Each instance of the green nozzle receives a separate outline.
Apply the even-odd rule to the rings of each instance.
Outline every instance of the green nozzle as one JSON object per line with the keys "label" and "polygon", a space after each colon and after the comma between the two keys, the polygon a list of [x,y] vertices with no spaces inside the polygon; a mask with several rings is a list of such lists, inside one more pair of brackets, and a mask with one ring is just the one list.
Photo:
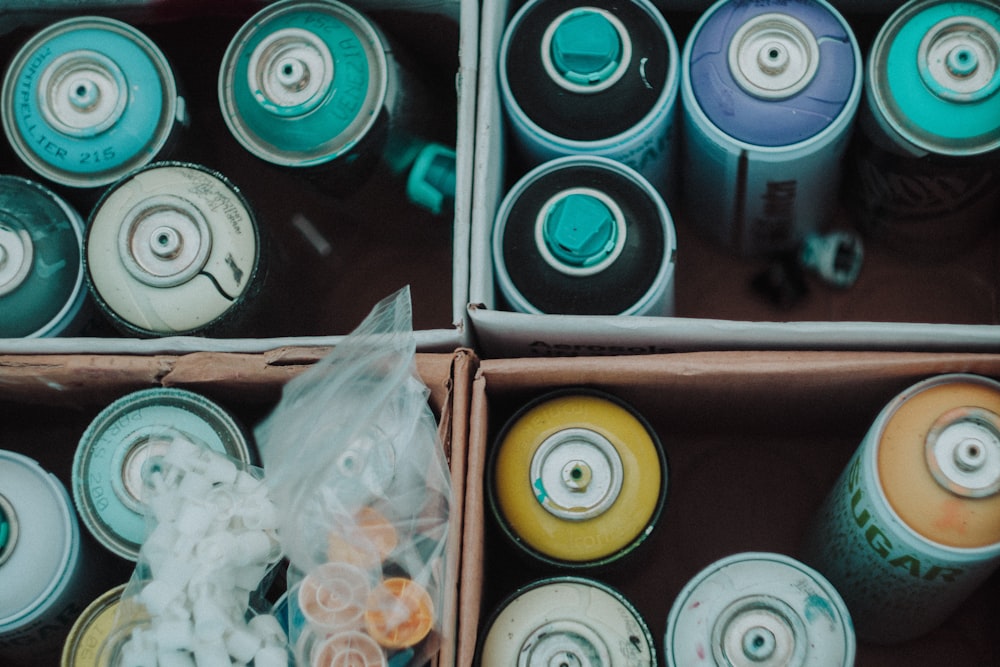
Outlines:
{"label": "green nozzle", "polygon": [[587,267],[598,263],[609,255],[614,248],[618,234],[616,223],[613,214],[605,204],[595,197],[585,194],[569,194],[552,204],[544,219],[543,236],[547,248],[557,260],[574,267]]}
{"label": "green nozzle", "polygon": [[554,32],[551,45],[551,57],[556,70],[569,82],[580,85],[594,85],[602,83],[612,76],[619,65],[622,55],[622,43],[617,30],[604,15],[589,9],[578,9],[563,17]]}

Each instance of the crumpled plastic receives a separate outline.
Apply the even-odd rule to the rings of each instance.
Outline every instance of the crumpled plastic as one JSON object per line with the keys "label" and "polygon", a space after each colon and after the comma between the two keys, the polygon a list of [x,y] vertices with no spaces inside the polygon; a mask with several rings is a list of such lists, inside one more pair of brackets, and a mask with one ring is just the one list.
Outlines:
{"label": "crumpled plastic", "polygon": [[298,665],[422,665],[438,651],[442,637],[441,621],[451,485],[447,461],[428,400],[429,392],[417,375],[409,293],[406,287],[378,304],[364,322],[319,362],[286,385],[280,402],[255,432],[270,494],[278,513],[278,537],[288,561],[287,627],[290,647]]}

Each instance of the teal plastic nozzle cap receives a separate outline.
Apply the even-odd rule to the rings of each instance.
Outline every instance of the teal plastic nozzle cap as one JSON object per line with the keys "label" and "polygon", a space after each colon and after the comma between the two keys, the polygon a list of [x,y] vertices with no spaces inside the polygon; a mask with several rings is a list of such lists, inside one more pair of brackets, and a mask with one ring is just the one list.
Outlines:
{"label": "teal plastic nozzle cap", "polygon": [[0,506],[0,555],[6,549],[10,536],[10,524],[5,511]]}
{"label": "teal plastic nozzle cap", "polygon": [[415,159],[407,178],[407,196],[412,203],[427,209],[436,215],[440,215],[444,209],[446,202],[454,202],[456,187],[456,155],[453,150],[440,144],[430,143],[423,147]]}
{"label": "teal plastic nozzle cap", "polygon": [[574,193],[566,196],[553,203],[547,213],[543,227],[543,238],[548,249],[557,260],[574,267],[584,267],[594,265],[608,256],[614,248],[617,238],[617,228],[613,214],[603,202],[590,195]]}
{"label": "teal plastic nozzle cap", "polygon": [[623,49],[620,37],[616,29],[604,15],[589,9],[578,9],[563,17],[554,32],[551,45],[551,58],[556,69],[566,80],[579,85],[595,85],[606,81],[616,70],[622,56]]}

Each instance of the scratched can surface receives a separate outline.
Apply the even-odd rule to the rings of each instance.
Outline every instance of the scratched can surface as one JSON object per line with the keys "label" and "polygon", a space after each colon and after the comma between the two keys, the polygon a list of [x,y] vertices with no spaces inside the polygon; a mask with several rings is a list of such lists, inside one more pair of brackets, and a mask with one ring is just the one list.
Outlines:
{"label": "scratched can surface", "polygon": [[176,388],[152,388],[131,393],[120,398],[104,408],[86,428],[75,451],[72,470],[72,491],[75,504],[84,525],[105,548],[126,560],[136,561],[147,530],[142,498],[142,470],[149,460],[162,456],[173,438],[185,438],[246,464],[251,460],[250,444],[242,428],[224,408],[200,394]]}
{"label": "scratched can surface", "polygon": [[668,616],[664,642],[667,667],[719,666],[744,667],[850,667],[854,665],[856,642],[848,610],[838,593],[823,576],[808,566],[783,554],[750,552],[728,556],[708,566],[687,583],[674,601]]}
{"label": "scratched can surface", "polygon": [[87,294],[85,286],[82,253],[84,223],[79,214],[60,197],[41,184],[15,176],[0,175],[0,313],[0,338],[41,337],[68,335],[77,332],[87,315],[84,306]]}
{"label": "scratched can surface", "polygon": [[56,183],[77,188],[94,188],[112,183],[126,173],[152,161],[166,147],[176,129],[188,123],[184,99],[179,97],[172,69],[160,49],[144,34],[122,21],[98,16],[83,16],[57,22],[36,33],[17,53],[6,70],[0,102],[4,132],[19,158],[39,175]]}
{"label": "scratched can surface", "polygon": [[850,610],[860,639],[888,644],[918,637],[943,622],[1000,564],[1000,383],[983,377],[951,373],[918,382],[895,397],[883,408],[812,522],[802,558],[826,576],[838,588]]}
{"label": "scratched can surface", "polygon": [[841,168],[862,91],[862,59],[854,33],[842,16],[825,0],[720,0],[703,13],[687,38],[682,55],[681,90],[683,113],[681,176],[686,207],[692,224],[718,243],[741,255],[760,255],[793,249],[810,232],[819,231],[828,224],[837,208]]}
{"label": "scratched can surface", "polygon": [[223,331],[237,327],[245,318],[263,282],[265,269],[260,234],[253,210],[240,191],[222,175],[195,164],[155,163],[129,174],[106,191],[91,214],[84,243],[84,257],[88,287],[99,308],[117,328],[129,334],[149,337]]}
{"label": "scratched can surface", "polygon": [[506,667],[513,665],[528,667],[548,667],[552,665],[572,665],[582,667],[652,667],[657,664],[654,640],[644,620],[635,608],[619,591],[599,581],[580,577],[563,576],[538,580],[517,590],[501,603],[484,626],[477,652],[476,663],[480,667]]}
{"label": "scratched can surface", "polygon": [[674,302],[674,275],[677,243],[673,219],[662,197],[643,175],[612,159],[598,156],[567,156],[546,162],[519,179],[501,203],[494,222],[492,251],[497,285],[508,304],[519,312],[591,315],[673,315]]}
{"label": "scratched can surface", "polygon": [[76,617],[85,606],[91,582],[97,578],[86,571],[89,561],[69,495],[61,482],[32,459],[16,452],[0,450],[0,592],[0,660],[27,665],[56,664],[63,641]]}
{"label": "scratched can surface", "polygon": [[525,405],[507,422],[492,449],[487,469],[489,506],[504,533],[517,548],[539,562],[564,568],[594,568],[616,562],[638,548],[652,533],[665,503],[667,488],[667,460],[657,435],[635,410],[611,395],[584,389],[546,394]]}
{"label": "scratched can surface", "polygon": [[938,0],[913,0],[896,10],[881,27],[868,56],[865,97],[859,116],[859,131],[852,149],[852,186],[847,191],[847,201],[861,230],[890,247],[916,259],[940,259],[952,256],[981,239],[983,231],[995,228],[1000,212],[1000,6],[989,0],[946,2]]}
{"label": "scratched can surface", "polygon": [[667,195],[673,190],[676,145],[674,120],[679,77],[679,55],[675,37],[659,10],[648,0],[581,2],[577,0],[531,0],[510,19],[500,44],[499,79],[501,98],[517,144],[532,166],[563,155],[580,154],[604,155],[633,167]]}
{"label": "scratched can surface", "polygon": [[399,68],[383,32],[365,16],[343,3],[288,0],[270,5],[248,20],[232,39],[220,67],[218,93],[223,116],[234,138],[249,152],[262,160],[279,166],[301,168],[324,184],[339,189],[362,182],[386,150],[391,122],[408,111],[402,108],[407,88],[401,85]]}

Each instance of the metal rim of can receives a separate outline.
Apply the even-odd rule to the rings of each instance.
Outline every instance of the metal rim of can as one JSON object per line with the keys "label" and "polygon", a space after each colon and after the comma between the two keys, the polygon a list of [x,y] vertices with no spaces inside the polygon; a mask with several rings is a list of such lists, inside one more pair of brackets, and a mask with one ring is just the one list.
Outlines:
{"label": "metal rim of can", "polygon": [[738,84],[747,92],[760,98],[775,100],[791,97],[802,91],[814,78],[818,69],[820,55],[818,41],[808,26],[789,14],[776,12],[756,16],[744,23],[731,39],[729,50],[729,67]]}
{"label": "metal rim of can", "polygon": [[137,280],[153,287],[169,288],[185,283],[199,273],[208,260],[212,246],[212,234],[205,216],[197,206],[183,197],[168,193],[150,197],[139,202],[125,214],[118,236],[118,252],[128,272]]}
{"label": "metal rim of can", "polygon": [[[632,45],[626,28],[620,19],[610,12],[596,7],[579,7],[567,11],[555,19],[545,31],[540,45],[542,62],[545,70],[553,81],[570,92],[588,94],[603,91],[613,86],[625,73],[631,62]],[[622,49],[619,61],[607,77],[598,83],[592,85],[576,83],[561,74],[553,61],[552,52],[552,43],[557,29],[563,20],[578,11],[586,11],[594,13],[600,16],[610,24],[618,36]]]}
{"label": "metal rim of can", "polygon": [[[256,157],[279,166],[305,167],[323,164],[334,160],[348,151],[376,125],[388,95],[390,71],[385,51],[385,42],[377,27],[360,12],[336,0],[313,2],[306,0],[281,0],[264,8],[248,20],[232,38],[222,59],[218,82],[218,97],[226,125],[239,144]],[[239,64],[246,57],[245,51],[261,31],[298,13],[312,11],[330,16],[349,29],[368,57],[369,83],[363,106],[349,125],[334,136],[317,142],[311,142],[308,148],[286,150],[262,136],[248,124],[241,109],[240,100],[261,104],[256,91],[243,91],[242,87],[255,78],[248,72],[246,76],[238,74]],[[318,131],[328,131],[321,118],[322,105],[330,100],[329,92],[321,99],[311,100],[308,113],[296,115],[283,112],[273,117],[282,122],[307,120]],[[331,58],[334,71],[333,87],[337,85],[335,53]],[[321,53],[317,62],[326,60]],[[376,85],[370,84],[373,77]]]}
{"label": "metal rim of can", "polygon": [[[658,436],[646,419],[631,406],[615,396],[592,388],[580,387],[553,390],[535,398],[519,408],[506,422],[495,440],[496,446],[491,448],[487,465],[487,499],[491,513],[509,542],[523,554],[537,561],[566,569],[585,570],[602,568],[621,560],[639,548],[653,532],[663,512],[669,487],[667,457]],[[574,398],[599,401],[632,422],[632,427],[642,431],[659,468],[659,481],[648,517],[636,523],[634,533],[629,535],[620,548],[610,553],[596,554],[588,558],[574,560],[545,552],[542,547],[529,543],[514,527],[504,513],[495,476],[501,445],[515,428],[533,411],[544,408],[556,401]],[[596,518],[577,515],[564,519],[546,507],[537,495],[532,495],[538,507],[537,514],[577,531],[592,532],[590,523]],[[633,483],[626,486],[620,485],[632,494],[645,493],[646,489],[638,489],[638,485]],[[528,478],[525,484],[535,492],[537,488],[535,480]],[[631,497],[625,499],[620,492],[613,495],[615,501],[637,500]],[[625,446],[618,437],[614,437],[613,447]],[[563,428],[554,429],[553,435],[573,426],[562,424]],[[608,518],[606,512],[595,519],[603,520]],[[609,434],[597,434],[605,437]]]}
{"label": "metal rim of can", "polygon": [[[16,255],[8,254],[6,261],[3,256],[11,248],[2,239],[15,233],[11,224],[4,225],[5,212],[0,210],[0,297],[4,296],[23,284],[23,280],[29,275],[35,251],[28,229],[17,235],[20,252]],[[58,309],[47,322],[25,337],[49,337],[61,335],[72,325],[83,308],[87,293],[84,276],[85,271],[81,257],[71,292]],[[84,222],[81,216],[64,200],[42,184],[18,176],[0,175],[0,184],[4,187],[12,186],[25,189],[38,195],[58,208],[63,219],[72,230],[77,247],[82,250],[84,231]],[[17,273],[4,271],[5,262],[18,258],[20,263]]]}
{"label": "metal rim of can", "polygon": [[[745,667],[757,664],[769,664],[802,667],[808,654],[818,649],[816,638],[809,638],[807,625],[820,626],[809,622],[811,615],[829,620],[830,633],[838,635],[842,660],[837,664],[847,667],[854,664],[857,643],[849,610],[838,592],[824,576],[812,567],[784,554],[763,552],[744,552],[726,556],[705,567],[686,583],[675,599],[669,611],[664,636],[664,653],[667,667],[679,667],[686,664],[684,655],[678,656],[678,640],[697,642],[697,637],[682,632],[685,618],[693,614],[716,616],[698,623],[717,663]],[[769,573],[749,583],[736,581],[734,574],[722,572],[728,568],[769,567]],[[711,599],[701,598],[694,605],[691,600],[701,588],[716,577],[724,577],[732,591],[713,585]],[[781,575],[803,577],[815,587],[811,590],[781,579]],[[807,608],[800,613],[781,593],[800,596]],[[780,639],[792,641],[794,646],[780,654],[786,661],[766,662],[782,649]],[[792,635],[796,632],[808,642],[808,647]],[[774,591],[775,586],[789,584],[785,591]],[[736,653],[735,658],[725,647]]]}
{"label": "metal rim of can", "polygon": [[[883,408],[872,424],[862,444],[864,450],[860,452],[862,484],[866,489],[871,489],[881,509],[897,528],[900,541],[907,540],[915,547],[933,551],[957,562],[976,562],[1000,554],[1000,541],[982,546],[955,546],[934,540],[919,532],[902,516],[890,500],[879,474],[881,441],[886,428],[902,406],[920,393],[938,386],[956,382],[967,383],[1000,392],[1000,382],[983,376],[969,373],[945,373],[926,378],[911,385],[893,397]],[[920,459],[927,466],[926,459],[922,449]],[[931,475],[929,467],[926,474]],[[983,502],[981,497],[977,502]]]}
{"label": "metal rim of can", "polygon": [[[544,204],[540,207],[535,226],[535,239],[537,247],[544,260],[553,268],[567,275],[584,276],[597,274],[613,264],[619,257],[626,244],[627,238],[627,227],[624,214],[616,201],[605,193],[596,189],[587,187],[576,187],[556,193]],[[614,243],[610,249],[605,249],[604,254],[598,261],[580,266],[572,266],[556,257],[550,248],[545,235],[546,221],[556,203],[576,194],[597,200],[610,212],[613,219]]]}
{"label": "metal rim of can", "polygon": [[[178,116],[179,97],[175,78],[166,57],[156,44],[143,33],[125,22],[103,16],[81,16],[58,21],[37,32],[16,54],[6,69],[1,94],[0,120],[8,140],[18,157],[36,173],[57,184],[79,188],[91,188],[110,184],[128,172],[149,163],[167,144]],[[48,41],[71,31],[89,29],[104,31],[123,38],[146,57],[160,84],[160,103],[154,125],[146,134],[130,133],[127,138],[135,143],[122,158],[117,155],[109,158],[102,152],[105,147],[84,146],[83,154],[90,159],[96,154],[99,160],[112,160],[116,163],[111,167],[94,171],[75,171],[60,169],[31,150],[29,143],[20,131],[15,117],[17,81],[16,74],[29,62],[35,51]],[[101,122],[91,127],[76,126],[41,103],[41,114],[56,133],[69,138],[87,139],[100,136],[113,128],[128,112],[128,101],[117,100],[108,111]],[[128,87],[128,79],[113,60],[96,51],[92,51],[83,65],[92,72],[103,71],[100,84],[91,80],[92,89],[79,95],[82,104],[98,89],[108,92]],[[70,58],[57,58],[38,79],[55,83],[65,80],[65,73],[49,72],[53,65],[68,66]],[[142,115],[151,116],[154,110],[146,109]]]}
{"label": "metal rim of can", "polygon": [[11,555],[16,546],[19,530],[19,524],[16,513],[12,504],[0,492],[0,567]]}
{"label": "metal rim of can", "polygon": [[[158,407],[173,413],[180,411],[202,432],[190,436],[246,465],[251,464],[251,450],[247,434],[230,413],[217,403],[202,395],[185,389],[160,387],[140,390],[124,395],[103,408],[86,428],[75,451],[72,466],[72,485],[73,499],[80,518],[91,534],[108,550],[126,560],[137,561],[140,541],[129,539],[119,527],[110,524],[123,516],[141,531],[145,529],[141,499],[135,497],[136,479],[134,473],[124,480],[125,474],[137,472],[134,465],[144,466],[144,461],[133,455],[135,448],[150,444],[152,437],[174,433],[187,435],[187,431],[173,423],[146,423],[130,429],[127,423],[135,421],[145,408]],[[96,465],[95,450],[100,452],[108,469],[97,470],[98,479],[106,479],[110,497],[99,507],[91,488],[91,468]],[[114,441],[101,447],[101,441],[107,436]],[[116,512],[121,515],[108,518],[108,512]],[[157,455],[154,441],[151,456]]]}
{"label": "metal rim of can", "polygon": [[987,497],[1000,492],[1000,416],[979,408],[960,407],[949,411],[939,416],[932,426],[926,438],[925,451],[928,467],[936,481],[957,496],[971,498]]}
{"label": "metal rim of can", "polygon": [[[958,3],[945,3],[941,0],[911,0],[895,10],[876,34],[869,53],[865,79],[865,90],[869,108],[880,126],[912,153],[919,155],[927,153],[959,157],[985,154],[1000,148],[1000,125],[994,121],[991,138],[978,142],[947,137],[944,133],[920,127],[909,118],[891,93],[890,73],[898,74],[901,68],[889,68],[886,62],[896,37],[926,11],[934,11],[940,6],[949,5],[929,29],[952,30],[959,19],[954,14],[963,6],[990,12],[1000,22],[1000,11],[995,4],[981,0],[964,0]],[[975,102],[990,102],[1000,112],[1000,69],[995,72],[983,95],[978,96],[961,93],[938,95],[944,90],[929,65],[921,61],[921,48],[931,49],[935,36],[929,31],[914,46],[915,67],[910,75],[919,86],[906,85],[907,89],[922,91],[940,99],[959,103],[948,105],[950,113],[945,116],[949,129],[966,124],[954,115],[967,107],[962,103]],[[992,51],[996,66],[1000,68],[1000,33],[981,18],[972,17],[977,29],[984,35],[997,40]],[[925,105],[915,104],[917,109]]]}
{"label": "metal rim of can", "polygon": [[[501,291],[515,309],[521,312],[533,314],[545,314],[542,310],[527,299],[514,283],[503,256],[503,240],[508,218],[512,208],[524,191],[534,182],[550,173],[563,169],[579,166],[593,166],[620,175],[632,183],[654,203],[662,226],[664,249],[658,268],[647,290],[617,315],[625,316],[646,314],[655,305],[658,298],[672,284],[677,252],[677,238],[673,219],[660,193],[637,171],[618,161],[598,155],[567,155],[546,162],[536,167],[520,178],[504,197],[498,208],[492,232],[492,255],[496,281]],[[606,269],[611,263],[600,263],[601,270]],[[598,272],[575,274],[584,277]],[[560,269],[561,273],[570,274]]]}
{"label": "metal rim of can", "polygon": [[828,145],[837,141],[852,127],[864,88],[864,71],[862,55],[855,35],[848,22],[838,10],[826,0],[808,0],[823,9],[843,27],[848,38],[853,55],[852,79],[854,83],[838,115],[817,133],[793,143],[778,145],[765,145],[750,143],[729,135],[716,125],[697,101],[689,66],[695,41],[693,37],[700,33],[716,11],[733,0],[717,0],[702,13],[692,28],[686,41],[681,56],[680,93],[683,104],[684,119],[712,141],[757,155],[786,155],[809,154],[819,152]]}
{"label": "metal rim of can", "polygon": [[[113,629],[112,625],[97,624],[117,607],[128,584],[123,583],[107,591],[89,603],[79,615],[71,628],[63,646],[60,663],[61,667],[87,667],[86,657],[78,655],[84,650],[96,652],[97,648],[103,643],[101,635],[90,638],[90,633],[102,633],[105,640]],[[83,646],[88,639],[92,639],[96,642],[89,646]],[[96,667],[97,663],[92,660],[89,664]],[[107,620],[114,621],[113,616]]]}
{"label": "metal rim of can", "polygon": [[[47,603],[58,600],[71,585],[81,559],[81,537],[70,497],[63,485],[53,474],[45,470],[33,459],[17,452],[0,450],[0,462],[11,463],[29,472],[58,511],[57,521],[62,532],[63,543],[57,552],[53,547],[53,534],[47,530],[44,535],[32,530],[39,538],[30,537],[27,528],[30,524],[29,518],[38,518],[37,513],[43,510],[40,503],[34,503],[26,510],[22,509],[18,517],[18,545],[20,551],[11,548],[2,567],[6,568],[17,564],[18,553],[24,554],[26,549],[31,549],[31,555],[19,557],[30,559],[30,573],[45,575],[43,571],[51,567],[47,574],[52,576],[37,590],[37,595],[19,610],[0,610],[0,614],[7,613],[7,617],[0,615],[0,637],[9,630],[17,630],[24,624],[29,623],[45,613]],[[40,557],[38,553],[46,553],[48,557]],[[10,593],[5,589],[5,597]],[[9,504],[14,504],[7,498]]]}
{"label": "metal rim of can", "polygon": [[[531,667],[540,663],[528,662],[531,658],[520,649],[527,646],[529,639],[545,637],[545,628],[551,627],[572,636],[575,645],[585,649],[594,648],[599,657],[608,656],[611,649],[627,646],[637,649],[642,645],[649,651],[649,667],[657,664],[655,642],[646,621],[631,602],[617,589],[599,580],[571,575],[563,575],[536,580],[519,587],[500,602],[483,625],[483,632],[479,633],[476,651],[476,664],[482,667],[505,667],[510,664],[509,659],[516,655],[518,667]],[[501,626],[500,622],[515,604],[528,602],[529,597],[544,596],[561,586],[590,590],[592,606],[602,606],[596,611],[608,613],[608,617],[602,622],[591,624],[579,619],[545,620],[546,609],[540,609],[538,616],[523,620],[510,619],[515,625],[513,630],[509,623]],[[509,658],[485,655],[494,631],[504,633],[503,643],[511,646]],[[639,632],[624,632],[620,642],[615,641],[613,647],[608,646],[604,633],[608,633],[614,624],[627,624],[631,620],[634,625],[631,629]],[[569,663],[597,667],[617,664],[612,658],[604,661]],[[517,634],[514,638],[509,638],[509,633]],[[515,645],[518,636],[523,640]]]}
{"label": "metal rim of can", "polygon": [[[175,161],[162,161],[146,165],[127,174],[104,192],[91,212],[83,245],[83,257],[88,290],[100,308],[118,328],[139,336],[156,336],[199,333],[211,329],[225,320],[259,288],[263,258],[262,239],[254,210],[242,192],[225,176],[202,165]],[[199,243],[198,251],[179,267],[174,267],[171,260],[150,265],[166,274],[151,273],[139,260],[131,259],[132,242],[122,236],[147,219],[143,214],[144,207],[132,202],[133,194],[144,202],[154,201],[173,210],[173,218],[184,223],[185,232]],[[160,197],[143,192],[133,193],[128,186],[134,181],[172,174],[169,170],[206,180],[209,193],[228,198],[249,231],[228,219],[228,206],[222,206],[208,217],[192,198],[210,196],[203,193]],[[188,289],[200,275],[210,284],[213,301],[199,311],[193,307],[194,300],[182,312],[185,318],[174,323],[149,321],[148,313],[137,307],[137,298],[122,291],[137,274],[141,277],[131,282],[144,291],[143,305],[157,307],[159,299],[173,299],[177,289]],[[119,217],[120,210],[105,213],[105,208],[116,204],[119,197],[128,199],[125,213]],[[235,262],[251,255],[250,268],[245,271]],[[206,224],[208,219],[220,223],[215,231],[225,232],[217,237]],[[224,283],[234,289],[230,294],[216,274],[233,277]],[[147,241],[151,247],[157,243],[158,235],[151,234]],[[238,246],[239,257],[233,257],[233,246]],[[205,270],[210,264],[216,273]],[[160,320],[158,309],[154,314]]]}
{"label": "metal rim of can", "polygon": [[[518,124],[530,128],[531,133],[543,138],[546,144],[558,147],[560,153],[593,155],[601,153],[613,154],[624,143],[634,137],[641,135],[662,121],[664,115],[671,113],[679,93],[679,69],[680,51],[675,37],[666,20],[653,3],[646,0],[629,0],[645,11],[663,34],[667,44],[668,68],[665,78],[666,83],[660,95],[644,118],[624,132],[595,141],[566,139],[541,127],[534,121],[515,103],[510,107]],[[501,40],[499,76],[502,95],[505,100],[514,100],[504,63],[510,45],[511,31],[506,30]],[[509,21],[509,25],[516,25],[540,0],[526,2]]]}

